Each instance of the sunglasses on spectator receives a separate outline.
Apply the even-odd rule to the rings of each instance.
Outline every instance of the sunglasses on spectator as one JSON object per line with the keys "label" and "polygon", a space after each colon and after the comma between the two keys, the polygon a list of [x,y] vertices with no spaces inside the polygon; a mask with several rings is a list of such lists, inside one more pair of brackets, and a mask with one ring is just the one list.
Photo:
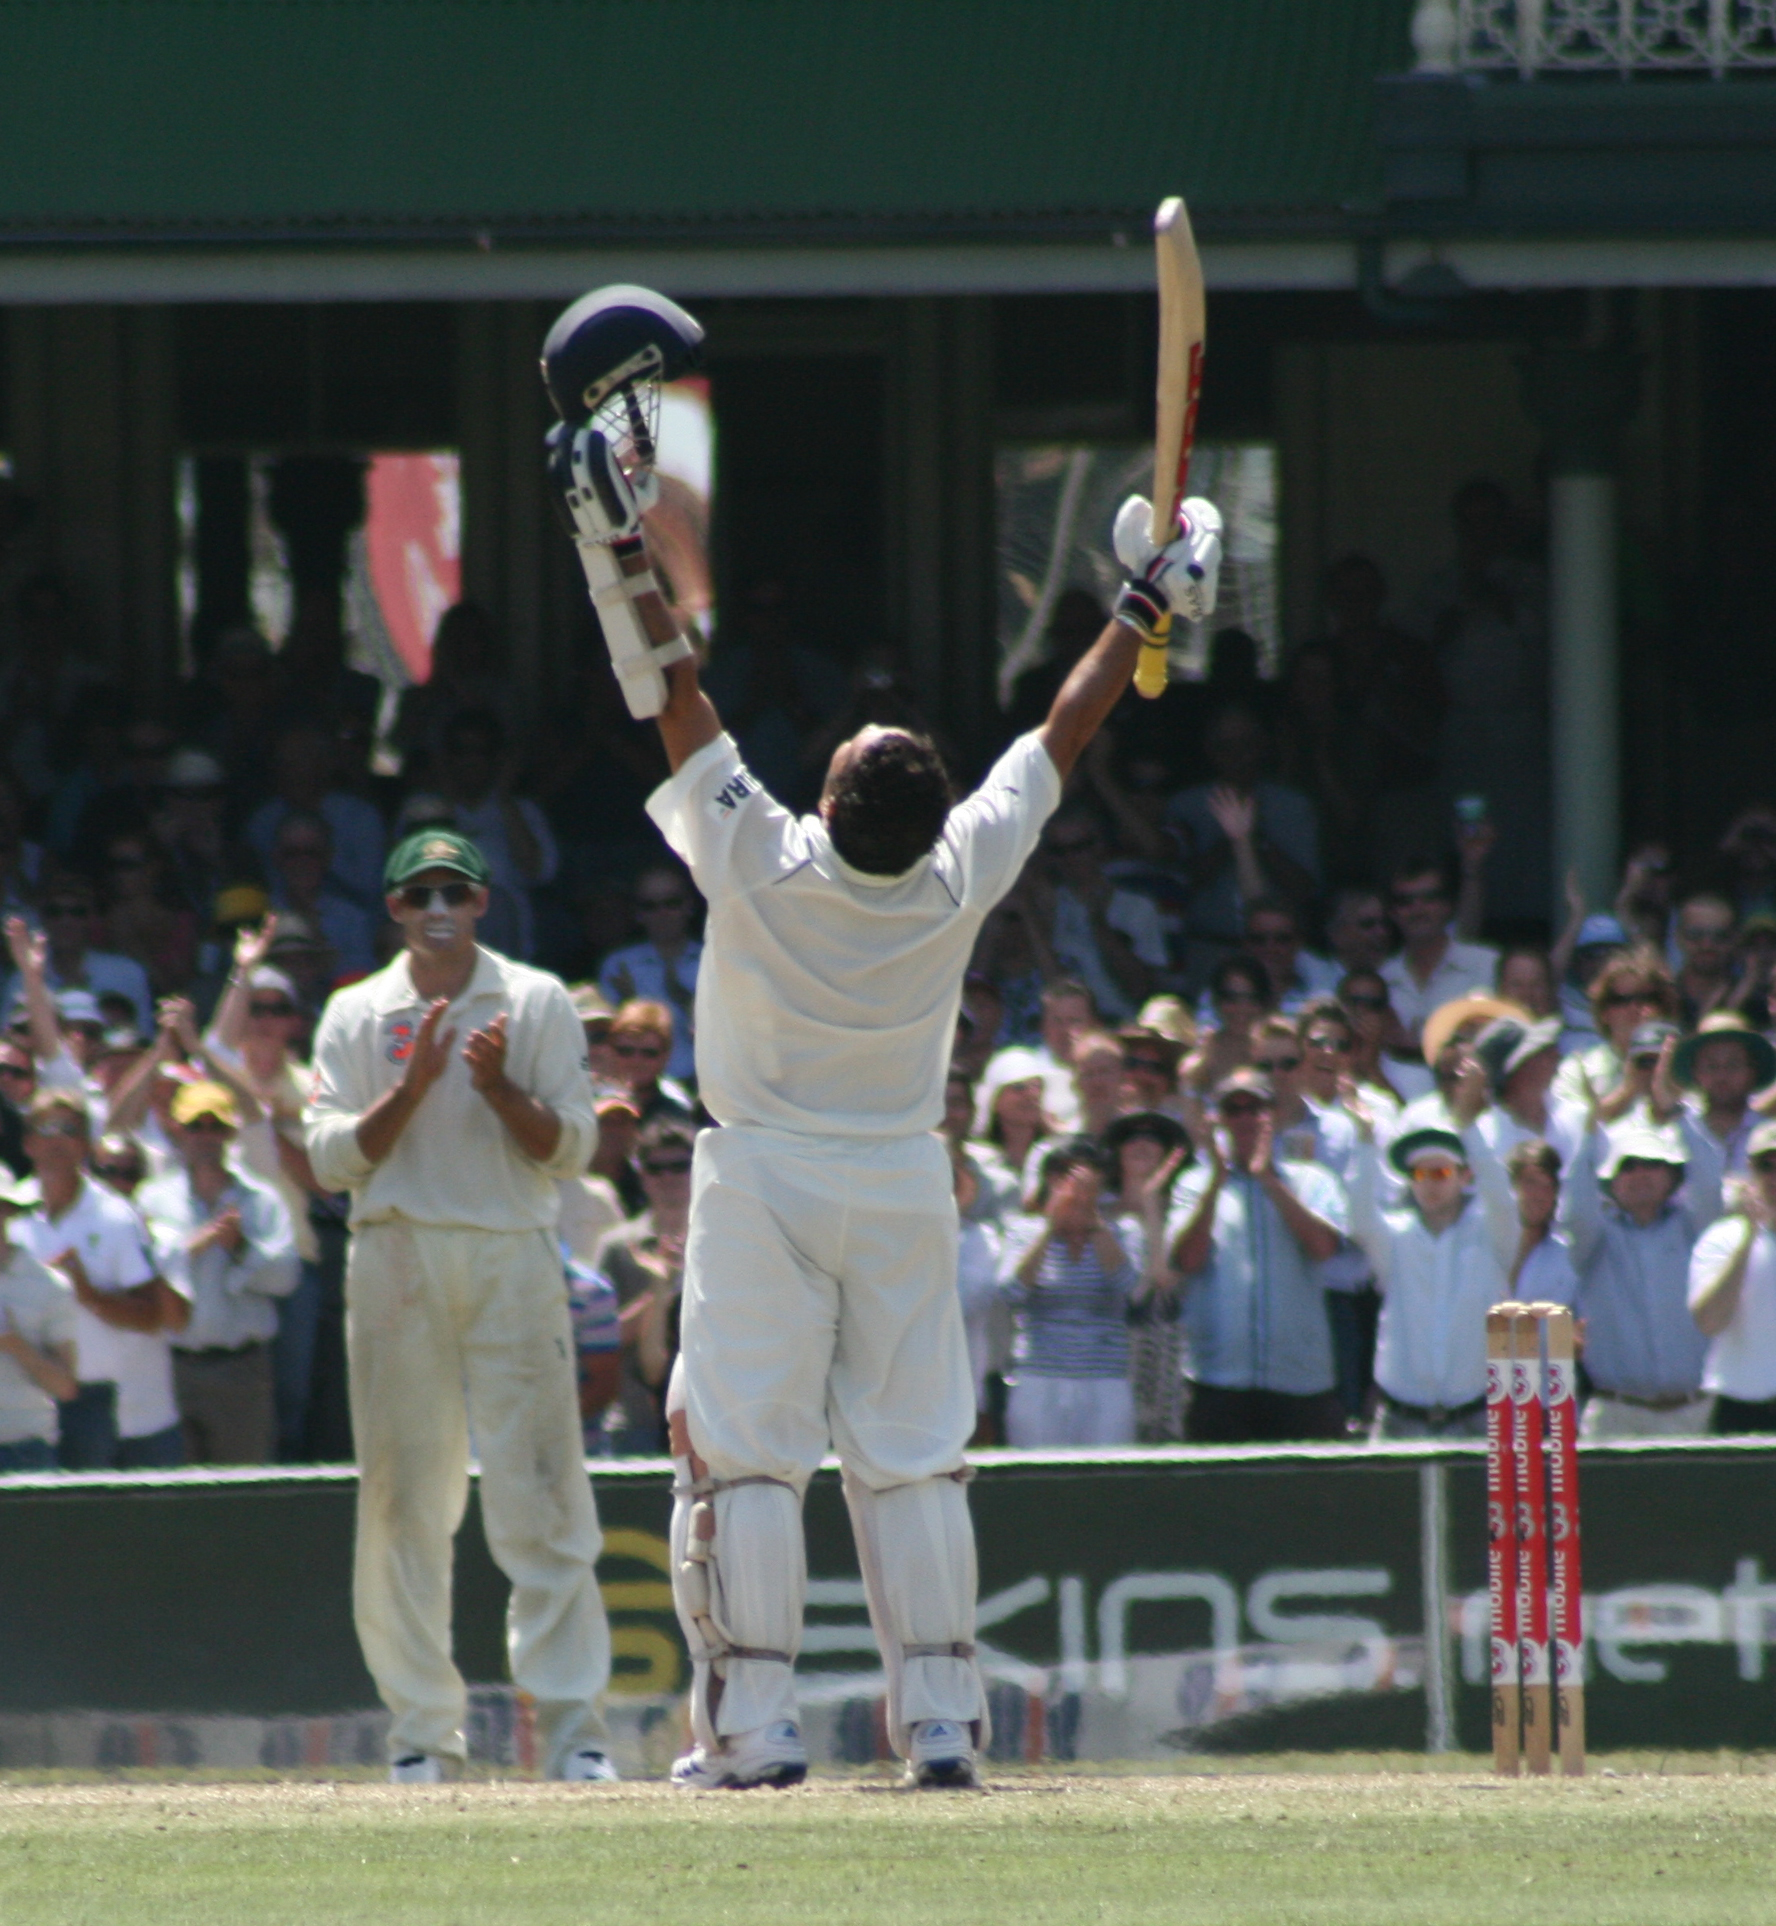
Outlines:
{"label": "sunglasses on spectator", "polygon": [[1604,1007],[1623,1007],[1636,1004],[1654,1005],[1660,1001],[1658,995],[1650,989],[1620,990],[1611,993],[1604,998]]}
{"label": "sunglasses on spectator", "polygon": [[1257,1114],[1268,1107],[1254,1096],[1226,1098],[1219,1106],[1220,1114],[1224,1117]]}
{"label": "sunglasses on spectator", "polygon": [[1394,904],[1401,907],[1417,904],[1425,904],[1448,901],[1447,892],[1440,886],[1431,888],[1414,890],[1400,890],[1392,892],[1391,899]]}
{"label": "sunglasses on spectator", "polygon": [[673,910],[679,910],[687,907],[686,899],[680,894],[667,897],[637,897],[636,902],[637,909],[642,912]]}
{"label": "sunglasses on spectator", "polygon": [[1300,939],[1294,931],[1254,931],[1249,933],[1246,940],[1253,947],[1267,947],[1292,946],[1298,943]]}
{"label": "sunglasses on spectator", "polygon": [[35,1074],[34,1066],[0,1061],[0,1077],[8,1077],[34,1081]]}
{"label": "sunglasses on spectator", "polygon": [[1776,1153],[1767,1152],[1751,1160],[1752,1169],[1762,1175],[1776,1173]]}
{"label": "sunglasses on spectator", "polygon": [[667,1054],[665,1046],[653,1043],[646,1044],[625,1042],[615,1042],[610,1045],[613,1054],[620,1058],[641,1058],[654,1059],[663,1057]]}
{"label": "sunglasses on spectator", "polygon": [[28,1125],[26,1134],[44,1138],[85,1138],[88,1133],[83,1125],[73,1121],[57,1122],[34,1122]]}
{"label": "sunglasses on spectator", "polygon": [[230,1134],[233,1127],[222,1119],[210,1114],[202,1114],[191,1119],[182,1126],[189,1134]]}
{"label": "sunglasses on spectator", "polygon": [[408,885],[400,891],[400,899],[408,909],[420,911],[432,909],[435,899],[441,899],[444,906],[457,909],[471,900],[474,886],[466,882],[455,882],[441,886]]}
{"label": "sunglasses on spectator", "polygon": [[1238,1003],[1258,1004],[1262,1001],[1254,989],[1248,988],[1229,988],[1215,993],[1215,1001],[1222,1006]]}
{"label": "sunglasses on spectator", "polygon": [[1446,1181],[1458,1175],[1459,1166],[1449,1161],[1421,1161],[1412,1165],[1411,1176],[1415,1180],[1422,1178],[1431,1181]]}
{"label": "sunglasses on spectator", "polygon": [[1389,1008],[1389,998],[1384,994],[1348,992],[1339,999],[1348,1007],[1379,1012]]}
{"label": "sunglasses on spectator", "polygon": [[1350,1038],[1341,1034],[1318,1033],[1309,1035],[1304,1041],[1308,1049],[1341,1053],[1349,1052],[1353,1047]]}
{"label": "sunglasses on spectator", "polygon": [[1122,1066],[1125,1071],[1141,1074],[1149,1074],[1168,1078],[1171,1073],[1171,1066],[1164,1060],[1147,1057],[1125,1055],[1122,1060]]}
{"label": "sunglasses on spectator", "polygon": [[142,1180],[144,1173],[142,1167],[134,1164],[93,1164],[92,1169],[94,1175],[103,1181],[115,1183],[136,1184]]}
{"label": "sunglasses on spectator", "polygon": [[1300,1067],[1302,1060],[1299,1055],[1253,1058],[1253,1067],[1262,1072],[1272,1075],[1292,1072]]}
{"label": "sunglasses on spectator", "polygon": [[249,1006],[250,1015],[255,1018],[287,1018],[297,1014],[296,1006],[287,1000],[252,1001]]}
{"label": "sunglasses on spectator", "polygon": [[1733,925],[1704,925],[1680,924],[1678,931],[1679,940],[1690,944],[1725,943],[1731,940]]}
{"label": "sunglasses on spectator", "polygon": [[644,1175],[688,1174],[692,1168],[692,1160],[687,1157],[664,1160],[641,1159],[640,1168]]}

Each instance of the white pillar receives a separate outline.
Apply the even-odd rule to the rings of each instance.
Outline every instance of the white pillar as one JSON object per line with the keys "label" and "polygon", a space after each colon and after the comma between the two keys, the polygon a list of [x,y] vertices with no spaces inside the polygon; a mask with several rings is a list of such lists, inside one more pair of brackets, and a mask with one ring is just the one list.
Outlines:
{"label": "white pillar", "polygon": [[1545,432],[1549,475],[1550,679],[1554,884],[1551,925],[1558,930],[1567,915],[1563,895],[1565,873],[1574,868],[1593,908],[1611,903],[1617,889],[1620,822],[1616,468],[1618,432],[1635,411],[1639,389],[1639,356],[1627,346],[1592,348],[1576,343],[1551,343],[1524,358],[1524,404]]}
{"label": "white pillar", "polygon": [[1619,793],[1616,544],[1616,483],[1608,473],[1555,474],[1549,483],[1550,644],[1555,878],[1559,888],[1569,870],[1576,869],[1587,899],[1595,905],[1612,901],[1619,878]]}

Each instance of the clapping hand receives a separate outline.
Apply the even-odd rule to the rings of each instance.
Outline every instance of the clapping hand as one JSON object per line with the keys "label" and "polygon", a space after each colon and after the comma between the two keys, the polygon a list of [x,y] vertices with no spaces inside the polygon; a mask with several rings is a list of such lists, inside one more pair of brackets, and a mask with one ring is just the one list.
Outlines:
{"label": "clapping hand", "polygon": [[449,1006],[447,999],[439,998],[429,1006],[415,1037],[403,1079],[416,1095],[422,1095],[445,1072],[456,1037],[455,1028],[440,1034],[440,1025]]}
{"label": "clapping hand", "polygon": [[484,1096],[504,1082],[508,1042],[508,1016],[502,1011],[485,1029],[472,1032],[464,1045],[463,1056],[469,1068],[474,1089]]}

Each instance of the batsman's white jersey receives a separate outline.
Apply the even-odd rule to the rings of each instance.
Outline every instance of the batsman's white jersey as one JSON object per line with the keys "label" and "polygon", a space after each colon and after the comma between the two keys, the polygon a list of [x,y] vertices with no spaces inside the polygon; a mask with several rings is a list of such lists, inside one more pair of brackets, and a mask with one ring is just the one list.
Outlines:
{"label": "batsman's white jersey", "polygon": [[[704,1745],[795,1715],[791,1672],[803,1614],[800,1495],[830,1443],[837,1448],[889,1687],[889,1726],[903,1752],[910,1724],[933,1717],[985,1724],[985,1702],[973,1656],[974,1552],[960,1475],[976,1411],[956,1282],[957,1224],[947,1157],[936,1137],[964,970],[984,917],[1016,881],[1061,793],[1060,775],[1036,735],[1021,737],[950,817],[934,851],[898,878],[865,875],[843,862],[818,816],[795,818],[758,785],[725,734],[696,754],[650,800],[648,809],[708,900],[707,932],[697,991],[699,1094],[723,1127],[698,1139],[683,1301],[681,1370],[674,1387],[703,1476],[683,1460],[674,1534],[680,1614],[697,1668],[692,1723]],[[704,1552],[691,1545],[691,1497],[702,1501],[715,1534]]]}

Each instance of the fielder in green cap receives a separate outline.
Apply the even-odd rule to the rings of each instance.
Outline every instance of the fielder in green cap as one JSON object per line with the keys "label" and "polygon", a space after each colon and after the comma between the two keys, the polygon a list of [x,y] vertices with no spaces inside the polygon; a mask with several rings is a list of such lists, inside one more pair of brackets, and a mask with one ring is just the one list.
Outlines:
{"label": "fielder in green cap", "polygon": [[446,870],[480,886],[490,882],[490,867],[475,842],[453,830],[431,827],[414,832],[397,845],[385,863],[384,891],[394,892],[426,870]]}

